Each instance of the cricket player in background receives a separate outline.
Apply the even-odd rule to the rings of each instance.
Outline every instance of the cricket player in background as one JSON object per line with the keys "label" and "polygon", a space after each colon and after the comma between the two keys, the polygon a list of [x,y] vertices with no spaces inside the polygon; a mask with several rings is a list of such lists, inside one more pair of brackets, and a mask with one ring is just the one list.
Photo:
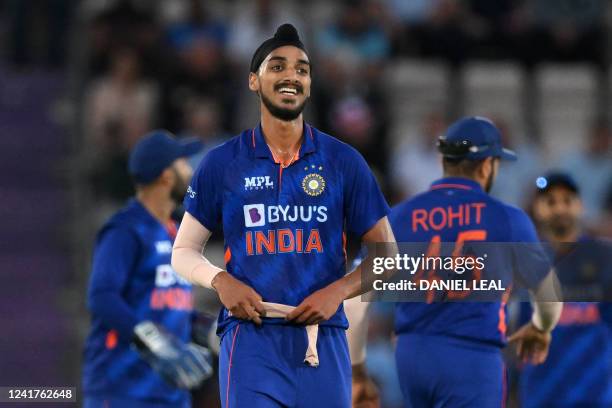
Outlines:
{"label": "cricket player in background", "polygon": [[[434,302],[402,302],[396,304],[395,331],[397,335],[396,360],[400,383],[406,407],[501,407],[506,400],[505,368],[500,350],[508,340],[515,342],[521,358],[539,364],[545,360],[551,339],[551,333],[561,313],[561,303],[553,302],[555,291],[555,278],[546,254],[539,242],[532,222],[522,210],[505,204],[488,195],[497,173],[500,159],[515,160],[516,154],[502,147],[500,133],[490,120],[480,117],[468,117],[455,122],[439,140],[438,145],[441,154],[444,177],[434,182],[429,190],[394,207],[388,217],[398,243],[429,242],[428,256],[440,256],[441,243],[454,243],[455,250],[468,246],[470,242],[513,243],[530,243],[504,252],[498,263],[486,264],[483,275],[490,271],[505,283],[506,291],[495,300],[483,302],[459,301],[467,293],[459,291],[443,291]],[[532,320],[507,339],[505,309],[510,287],[517,279],[530,288],[534,309]],[[363,319],[351,320],[350,340],[360,342],[350,348],[355,351],[354,365],[363,360],[365,343]],[[355,406],[366,406],[376,396],[372,393],[361,392],[362,398],[354,401]],[[368,381],[366,376],[353,387],[364,389]],[[479,279],[473,272],[461,276],[474,281]]]}
{"label": "cricket player in background", "polygon": [[104,225],[97,237],[88,292],[88,307],[91,313],[92,325],[85,347],[83,376],[84,406],[106,408],[187,407],[191,406],[189,390],[196,387],[212,374],[208,350],[190,342],[193,313],[192,285],[175,274],[170,264],[172,245],[176,232],[176,225],[170,215],[184,195],[192,171],[186,158],[200,150],[197,143],[182,144],[167,132],[156,131],[144,137],[134,148],[129,159],[129,171],[136,185],[136,196]]}
{"label": "cricket player in background", "polygon": [[[209,152],[196,171],[184,201],[186,211],[174,245],[172,266],[190,282],[215,289],[224,307],[219,316],[218,332],[221,337],[219,380],[223,407],[348,407],[351,403],[351,367],[346,336],[347,321],[342,306],[344,300],[362,293],[360,272],[345,275],[345,231],[355,234],[364,242],[395,242],[387,218],[388,207],[366,162],[356,150],[303,122],[302,111],[311,91],[311,62],[295,28],[285,23],[254,52],[250,68],[249,88],[259,96],[262,122]],[[213,266],[201,253],[212,232],[221,230],[225,240],[225,267]]]}
{"label": "cricket player in background", "polygon": [[[525,408],[549,406],[560,407],[612,407],[612,341],[610,329],[610,300],[612,277],[612,247],[609,242],[597,241],[584,232],[581,226],[583,208],[578,185],[569,174],[554,172],[537,179],[536,195],[533,204],[533,216],[542,238],[550,244],[554,255],[557,275],[564,289],[565,304],[559,322],[553,333],[553,339],[546,362],[537,366],[525,365],[520,372],[520,394],[521,406]],[[530,311],[528,305],[524,305],[522,314],[527,315]]]}

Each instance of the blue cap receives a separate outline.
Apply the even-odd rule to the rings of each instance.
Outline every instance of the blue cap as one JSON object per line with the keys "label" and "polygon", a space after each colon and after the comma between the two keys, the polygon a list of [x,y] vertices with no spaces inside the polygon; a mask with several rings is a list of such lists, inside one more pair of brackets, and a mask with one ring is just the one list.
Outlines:
{"label": "blue cap", "polygon": [[135,146],[132,150],[130,155],[128,169],[135,182],[146,184],[152,182],[168,167],[177,159],[190,156],[201,150],[203,146],[201,142],[196,139],[190,139],[178,140],[169,132],[162,130],[155,130],[144,136]]}
{"label": "blue cap", "polygon": [[492,121],[483,117],[475,116],[461,119],[450,126],[447,131],[446,135],[440,137],[438,143],[438,149],[445,158],[449,158],[473,160],[480,160],[490,157],[497,157],[502,159],[515,161],[517,158],[516,154],[512,151],[503,147],[501,141],[501,134]]}
{"label": "blue cap", "polygon": [[536,185],[538,193],[545,193],[553,187],[558,186],[562,186],[575,193],[579,195],[579,189],[577,184],[573,177],[569,174],[564,172],[558,171],[552,171],[543,176],[538,177],[536,180]]}

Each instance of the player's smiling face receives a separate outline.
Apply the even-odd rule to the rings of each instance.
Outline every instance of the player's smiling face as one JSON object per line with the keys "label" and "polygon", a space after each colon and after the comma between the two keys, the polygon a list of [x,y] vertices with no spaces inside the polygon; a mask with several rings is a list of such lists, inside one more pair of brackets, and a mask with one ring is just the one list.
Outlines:
{"label": "player's smiling face", "polygon": [[258,92],[264,105],[272,115],[282,120],[295,120],[302,112],[306,102],[310,95],[311,79],[309,61],[305,51],[293,46],[282,46],[271,52],[262,63],[257,74],[250,73],[249,86],[251,90]]}
{"label": "player's smiling face", "polygon": [[564,235],[569,231],[578,226],[582,212],[582,206],[581,201],[577,194],[562,186],[554,186],[547,192],[538,197],[534,204],[534,215],[537,220],[552,231],[555,235]]}

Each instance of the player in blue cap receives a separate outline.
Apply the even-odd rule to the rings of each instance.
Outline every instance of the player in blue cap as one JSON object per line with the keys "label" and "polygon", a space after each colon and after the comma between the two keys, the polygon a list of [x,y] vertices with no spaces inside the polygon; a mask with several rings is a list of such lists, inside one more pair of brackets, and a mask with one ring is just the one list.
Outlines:
{"label": "player in blue cap", "polygon": [[[487,194],[492,187],[501,159],[514,160],[516,156],[513,152],[503,148],[499,131],[491,121],[482,117],[467,117],[455,122],[437,142],[441,155],[444,177],[432,183],[430,190],[401,203],[392,209],[389,219],[402,254],[405,243],[428,243],[427,256],[441,256],[440,249],[447,243],[456,250],[479,242],[502,243],[489,246],[490,252],[503,252],[503,262],[485,264],[483,275],[491,272],[504,283],[505,290],[486,301],[474,302],[470,291],[448,290],[436,291],[435,298],[420,302],[401,302],[396,304],[395,331],[397,335],[396,360],[400,383],[407,407],[499,407],[505,404],[505,369],[500,350],[507,343],[505,307],[513,282],[520,281],[531,290],[534,308],[531,321],[517,331],[509,340],[515,342],[521,358],[538,364],[545,360],[551,338],[550,333],[560,316],[561,304],[553,301],[555,278],[546,254],[539,242],[533,224],[523,211],[500,202]],[[364,326],[351,322],[352,339],[363,339]],[[473,271],[460,276],[470,281],[477,281],[481,277]],[[363,340],[354,350],[364,359]],[[531,243],[515,249],[511,243]],[[455,279],[456,274],[450,274],[448,279]],[[352,363],[360,363],[356,357]]]}
{"label": "player in blue cap", "polygon": [[136,186],[136,197],[106,223],[97,236],[88,293],[88,307],[91,313],[92,327],[85,346],[83,376],[84,407],[187,407],[191,405],[189,390],[196,387],[213,373],[207,349],[190,342],[194,311],[191,285],[175,273],[170,264],[172,246],[177,226],[171,219],[171,214],[184,195],[192,171],[186,158],[200,150],[199,142],[181,143],[166,131],[155,131],[145,136],[134,148],[129,159],[129,171]]}
{"label": "player in blue cap", "polygon": [[[343,301],[362,292],[360,271],[345,276],[345,232],[352,233],[365,242],[395,242],[387,218],[388,207],[371,172],[362,156],[353,148],[305,123],[301,113],[311,93],[311,63],[295,28],[285,23],[255,51],[250,68],[249,88],[260,97],[261,123],[209,152],[196,171],[185,199],[186,211],[174,246],[172,262],[178,272],[190,281],[216,290],[224,307],[219,316],[221,346],[219,376],[223,407],[349,407],[351,402],[351,367],[345,332],[347,322],[343,309]],[[200,254],[212,232],[222,230],[225,238],[225,266],[216,267]]]}
{"label": "player in blue cap", "polygon": [[[581,224],[583,209],[579,187],[571,175],[561,172],[551,172],[537,178],[532,210],[541,237],[550,244],[555,260],[555,269],[563,287],[565,302],[559,322],[552,334],[554,338],[546,362],[539,366],[526,365],[521,369],[519,385],[521,406],[525,408],[538,407],[608,407],[612,406],[612,346],[610,326],[612,322],[610,296],[612,292],[612,248],[608,242],[594,238],[584,231]],[[531,311],[525,304],[522,310],[523,319]]]}

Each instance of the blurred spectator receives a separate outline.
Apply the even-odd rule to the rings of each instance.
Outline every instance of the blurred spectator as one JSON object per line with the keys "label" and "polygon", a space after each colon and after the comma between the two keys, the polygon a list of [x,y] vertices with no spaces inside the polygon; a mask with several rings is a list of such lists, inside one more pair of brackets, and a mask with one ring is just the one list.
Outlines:
{"label": "blurred spectator", "polygon": [[332,59],[335,63],[340,65],[344,71],[350,74],[354,71],[361,70],[366,65],[379,63],[390,54],[390,42],[382,24],[380,12],[376,4],[369,0],[349,0],[345,2],[337,21],[317,35],[317,46],[322,60]]}
{"label": "blurred spectator", "polygon": [[113,58],[113,51],[119,48],[130,47],[138,53],[139,59],[143,62],[142,67],[148,69],[146,73],[160,75],[165,74],[165,70],[167,58],[162,55],[164,48],[160,46],[161,32],[155,20],[149,3],[146,8],[143,3],[129,0],[118,0],[106,2],[100,2],[96,0],[89,0],[84,2],[84,9],[90,9],[94,16],[89,26],[89,49],[90,55],[89,59],[90,73],[94,75],[98,75],[106,71]]}
{"label": "blurred spectator", "polygon": [[605,0],[534,0],[531,4],[536,27],[531,47],[538,50],[539,56],[543,61],[551,59],[565,61],[585,60],[603,64],[605,56],[604,48],[605,44],[605,31],[603,27],[603,18],[605,14]]}
{"label": "blurred spectator", "polygon": [[398,199],[402,200],[411,196],[428,190],[433,181],[442,177],[439,154],[436,146],[438,137],[444,134],[447,124],[442,113],[436,111],[428,114],[422,123],[420,133],[415,141],[410,135],[406,135],[397,149],[393,149],[391,174],[393,175],[394,189],[399,195]]}
{"label": "blurred spectator", "polygon": [[302,36],[306,35],[299,12],[294,8],[293,2],[285,1],[279,2],[272,0],[241,0],[236,2],[232,16],[231,30],[229,36],[228,52],[231,58],[244,69],[241,71],[246,73],[253,54],[259,45],[271,36],[282,23],[291,23],[296,27]]}
{"label": "blurred spectator", "polygon": [[167,35],[176,57],[174,75],[163,77],[163,96],[162,101],[163,123],[164,127],[171,129],[180,129],[185,101],[191,99],[195,95],[205,95],[221,106],[221,113],[226,114],[221,119],[221,125],[227,129],[232,126],[237,96],[233,70],[226,55],[227,35],[227,27],[225,23],[212,18],[200,0],[189,0],[189,13],[185,21],[173,24],[168,30]]}
{"label": "blurred spectator", "polygon": [[408,43],[412,42],[416,42],[418,49],[418,55],[428,57],[433,57],[442,58],[454,64],[462,63],[468,55],[470,44],[470,40],[465,26],[467,23],[465,9],[465,5],[457,0],[438,0],[435,7],[432,12],[427,24],[414,26],[407,26],[404,35],[408,37],[405,41]]}
{"label": "blurred spectator", "polygon": [[592,126],[584,148],[568,154],[559,161],[559,165],[573,176],[581,187],[581,195],[585,210],[586,221],[593,222],[600,216],[603,208],[606,191],[612,181],[612,132],[606,119],[598,119]]}
{"label": "blurred spectator", "polygon": [[384,12],[378,3],[368,0],[343,1],[338,18],[317,36],[317,42],[319,55],[314,64],[316,75],[313,85],[313,106],[319,127],[358,149],[368,162],[377,176],[384,192],[388,184],[387,110],[381,84],[383,62],[390,52],[390,43],[382,23]]}
{"label": "blurred spectator", "polygon": [[411,25],[422,25],[432,16],[433,12],[439,4],[440,0],[413,0],[409,1],[401,0],[386,0],[385,2],[392,16],[393,16],[404,24]]}
{"label": "blurred spectator", "polygon": [[112,199],[121,200],[127,197],[131,191],[131,184],[126,168],[127,153],[140,137],[153,127],[153,121],[158,97],[155,85],[142,79],[140,75],[140,64],[137,53],[131,48],[118,49],[113,55],[109,73],[91,84],[86,97],[85,129],[88,143],[85,147],[91,149],[90,152],[96,160],[94,179],[100,193]]}
{"label": "blurred spectator", "polygon": [[527,204],[525,190],[533,185],[536,178],[540,175],[543,170],[541,159],[542,155],[537,146],[531,143],[525,138],[518,138],[512,134],[508,125],[505,121],[492,115],[493,120],[500,131],[502,136],[502,145],[516,152],[517,156],[517,161],[513,162],[505,161],[501,161],[497,177],[494,183],[491,191],[491,195],[509,204],[514,205],[519,207],[523,207]]}
{"label": "blurred spectator", "polygon": [[226,45],[227,37],[227,29],[224,22],[213,19],[210,15],[208,11],[204,6],[204,2],[200,0],[189,0],[189,8],[184,19],[173,24],[167,29],[168,40],[173,48],[179,51],[190,48],[193,43],[201,41],[210,44],[211,47],[222,48]]}
{"label": "blurred spectator", "polygon": [[229,136],[220,128],[221,116],[218,107],[212,99],[203,97],[193,97],[185,105],[183,115],[183,130],[179,134],[180,137],[191,137],[198,138],[203,144],[203,149],[197,154],[191,157],[189,161],[192,168],[196,169],[203,157],[213,148],[224,142]]}
{"label": "blurred spectator", "polygon": [[508,58],[513,57],[524,58],[524,48],[529,48],[528,39],[531,26],[529,16],[523,6],[523,2],[519,0],[498,0],[494,2],[487,0],[469,0],[469,12],[470,16],[468,29],[474,43],[471,57],[480,58]]}

